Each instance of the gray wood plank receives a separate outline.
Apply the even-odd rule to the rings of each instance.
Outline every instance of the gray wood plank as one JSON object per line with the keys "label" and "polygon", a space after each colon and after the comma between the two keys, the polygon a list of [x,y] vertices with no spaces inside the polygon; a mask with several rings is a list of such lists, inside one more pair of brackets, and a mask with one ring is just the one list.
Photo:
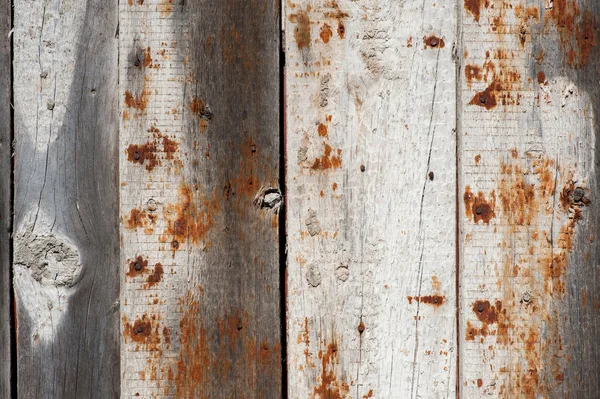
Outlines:
{"label": "gray wood plank", "polygon": [[279,9],[277,1],[176,1],[148,0],[120,4],[121,167],[120,211],[122,222],[123,249],[121,258],[123,339],[121,361],[123,373],[122,392],[123,396],[202,398],[281,397],[281,337],[279,273],[279,217],[274,208],[281,203],[278,193],[279,161]]}
{"label": "gray wood plank", "polygon": [[[11,88],[10,40],[1,40],[0,45],[0,398],[11,398],[11,360],[14,352],[11,346],[11,333],[12,327],[11,315],[12,307],[10,291],[11,291],[10,268],[11,253],[10,237],[12,218],[11,212],[12,178],[12,153],[11,110],[10,106]],[[8,39],[11,26],[11,14],[10,3],[4,2],[0,8],[0,37]]]}
{"label": "gray wood plank", "polygon": [[16,0],[15,4],[14,59],[14,103],[16,150],[15,181],[15,221],[14,268],[18,329],[17,336],[18,358],[18,395],[24,398],[118,398],[120,386],[118,296],[119,292],[118,171],[117,145],[118,137],[117,79],[118,75],[117,1],[97,0],[84,1]]}
{"label": "gray wood plank", "polygon": [[460,269],[460,323],[459,384],[461,397],[596,398],[600,387],[600,351],[597,340],[600,324],[600,243],[598,239],[600,212],[598,121],[600,105],[599,62],[599,35],[600,3],[585,0],[523,1],[492,1],[465,0],[461,23],[459,113]]}

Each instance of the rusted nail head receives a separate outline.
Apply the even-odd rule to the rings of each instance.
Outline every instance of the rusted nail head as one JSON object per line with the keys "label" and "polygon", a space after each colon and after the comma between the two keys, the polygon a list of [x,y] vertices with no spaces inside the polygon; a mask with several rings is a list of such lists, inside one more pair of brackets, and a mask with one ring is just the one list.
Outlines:
{"label": "rusted nail head", "polygon": [[136,271],[140,271],[142,269],[142,265],[141,263],[136,261],[134,264],[134,268]]}
{"label": "rusted nail head", "polygon": [[140,152],[138,151],[137,150],[134,154],[134,158],[135,160],[139,160],[141,156]]}
{"label": "rusted nail head", "polygon": [[242,330],[243,326],[241,322],[238,322],[237,326],[237,330],[239,331]]}
{"label": "rusted nail head", "polygon": [[478,312],[482,313],[484,310],[484,305],[480,303],[479,303],[477,308]]}
{"label": "rusted nail head", "polygon": [[436,37],[432,37],[429,41],[430,46],[432,47],[436,47],[438,44],[438,39]]}
{"label": "rusted nail head", "polygon": [[486,102],[486,98],[483,96],[481,96],[480,99],[480,103],[485,104]]}
{"label": "rusted nail head", "polygon": [[483,207],[481,206],[477,206],[475,210],[475,211],[477,215],[481,215],[483,212]]}
{"label": "rusted nail head", "polygon": [[150,199],[147,203],[147,207],[149,211],[155,211],[157,208],[156,201],[154,199]]}
{"label": "rusted nail head", "polygon": [[251,148],[251,152],[254,153],[256,152],[256,145],[252,145]]}
{"label": "rusted nail head", "polygon": [[434,179],[434,172],[430,171],[428,175],[430,180],[433,181]]}
{"label": "rusted nail head", "polygon": [[144,329],[143,326],[140,325],[135,329],[134,334],[137,334],[135,335],[142,333]]}
{"label": "rusted nail head", "polygon": [[178,248],[179,244],[177,240],[173,240],[171,243],[171,246],[174,248]]}
{"label": "rusted nail head", "polygon": [[137,67],[140,67],[141,65],[141,63],[139,59],[136,59],[135,63],[134,61],[134,65]]}
{"label": "rusted nail head", "polygon": [[360,168],[361,172],[365,172],[366,168],[364,165],[361,165]]}

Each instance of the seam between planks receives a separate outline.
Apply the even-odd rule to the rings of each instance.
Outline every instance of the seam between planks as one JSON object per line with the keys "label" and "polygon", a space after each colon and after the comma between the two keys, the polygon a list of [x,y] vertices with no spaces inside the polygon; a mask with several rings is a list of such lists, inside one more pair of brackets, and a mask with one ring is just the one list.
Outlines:
{"label": "seam between planks", "polygon": [[14,15],[14,0],[10,0],[9,5],[10,9],[9,24],[9,67],[10,75],[9,79],[10,91],[9,95],[10,121],[10,132],[9,134],[11,159],[10,164],[9,221],[9,262],[8,266],[9,286],[9,308],[10,332],[10,346],[11,350],[10,357],[10,395],[12,399],[17,399],[17,342],[16,338],[17,332],[17,324],[15,304],[15,294],[13,282],[14,278],[13,264],[14,236],[14,208],[15,180],[14,175],[15,171],[14,152],[15,131],[14,120],[14,78],[13,62],[14,56],[14,37],[13,33]]}

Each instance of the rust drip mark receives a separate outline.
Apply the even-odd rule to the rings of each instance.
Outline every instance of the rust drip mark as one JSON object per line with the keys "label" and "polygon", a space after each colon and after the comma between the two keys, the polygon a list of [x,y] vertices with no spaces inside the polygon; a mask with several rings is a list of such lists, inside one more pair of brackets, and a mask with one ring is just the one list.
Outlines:
{"label": "rust drip mark", "polygon": [[346,398],[349,392],[349,385],[344,381],[339,380],[335,373],[336,365],[339,363],[338,358],[338,348],[337,343],[334,342],[327,345],[327,350],[324,354],[321,349],[318,353],[318,357],[321,361],[321,373],[319,379],[318,385],[313,388],[311,399],[327,398],[330,399],[341,399]]}
{"label": "rust drip mark", "polygon": [[203,316],[201,301],[202,288],[199,293],[189,292],[184,298],[180,298],[179,303],[183,312],[180,321],[180,339],[181,343],[177,365],[177,374],[174,378],[176,395],[183,398],[208,398],[206,391],[215,379],[231,379],[250,368],[260,365],[266,375],[275,375],[279,364],[280,346],[278,342],[271,344],[265,339],[259,340],[248,327],[248,312],[237,310],[230,310],[222,317],[215,318],[213,323]]}
{"label": "rust drip mark", "polygon": [[333,34],[330,26],[326,23],[324,23],[320,31],[320,36],[323,42],[324,43],[328,43],[332,35]]}
{"label": "rust drip mark", "polygon": [[138,256],[136,259],[127,261],[129,267],[127,273],[126,271],[126,276],[131,277],[135,277],[144,274],[147,269],[148,264],[148,260],[143,258],[142,256]]}
{"label": "rust drip mark", "polygon": [[367,394],[363,395],[363,399],[365,399],[372,398],[374,394],[373,390],[371,389],[370,389]]}
{"label": "rust drip mark", "polygon": [[482,7],[483,8],[488,8],[490,5],[489,0],[464,0],[464,8],[470,13],[471,13],[475,21],[479,21]]}
{"label": "rust drip mark", "polygon": [[161,263],[156,263],[154,267],[153,273],[148,276],[146,288],[149,288],[155,286],[160,282],[162,281],[162,279],[164,272],[163,267]]}
{"label": "rust drip mark", "polygon": [[407,296],[407,299],[410,305],[414,301],[420,303],[429,305],[433,305],[435,307],[440,307],[446,303],[446,297],[441,295],[427,295],[425,296]]}
{"label": "rust drip mark", "polygon": [[211,201],[205,200],[201,202],[202,206],[194,198],[192,190],[186,184],[181,184],[179,190],[180,198],[178,203],[167,205],[162,209],[167,226],[160,241],[167,242],[167,237],[169,237],[173,254],[179,249],[180,245],[186,242],[196,245],[200,242],[205,240],[209,231],[214,225],[213,218],[213,214],[221,210],[216,197]]}
{"label": "rust drip mark", "polygon": [[342,150],[338,148],[335,153],[332,154],[333,150],[330,144],[324,143],[324,153],[320,158],[316,158],[312,166],[312,170],[320,170],[337,169],[341,167],[342,163],[341,156]]}
{"label": "rust drip mark", "polygon": [[311,33],[310,18],[307,12],[301,9],[298,13],[290,15],[289,20],[294,23],[297,23],[294,32],[294,37],[297,44],[299,50],[310,47],[311,41]]}
{"label": "rust drip mark", "polygon": [[128,217],[125,221],[125,228],[131,230],[139,228],[144,228],[146,234],[152,234],[153,230],[153,226],[156,222],[156,215],[137,208],[133,208],[130,212]]}
{"label": "rust drip mark", "polygon": [[431,36],[424,36],[423,39],[424,45],[424,49],[431,48],[431,49],[438,48],[443,48],[445,47],[445,43],[443,38],[440,38],[434,35],[429,35]]}
{"label": "rust drip mark", "polygon": [[471,191],[470,186],[466,186],[463,197],[465,208],[465,212],[468,219],[472,219],[475,224],[481,221],[486,224],[489,224],[490,220],[495,217],[496,196],[494,191],[490,192],[489,200],[487,200],[482,192],[480,192],[476,195]]}
{"label": "rust drip mark", "polygon": [[[141,5],[145,4],[144,3],[144,0],[135,0],[136,3],[136,4]],[[128,5],[131,6],[133,5],[133,2],[134,0],[128,0]]]}
{"label": "rust drip mark", "polygon": [[211,354],[208,345],[207,333],[203,325],[202,318],[198,316],[201,314],[201,308],[199,300],[189,293],[182,303],[185,308],[180,321],[180,334],[179,338],[181,343],[179,357],[177,364],[177,374],[174,378],[177,396],[190,398],[195,397],[203,398],[207,396],[202,395],[202,389],[204,385],[209,379],[209,374],[211,367]]}
{"label": "rust drip mark", "polygon": [[582,68],[586,66],[589,58],[592,53],[596,48],[598,44],[596,33],[598,30],[598,22],[596,17],[587,9],[582,12],[580,7],[575,0],[554,0],[552,9],[547,10],[545,14],[545,26],[552,22],[558,31],[561,47],[566,54],[566,58],[567,64],[573,68]]}

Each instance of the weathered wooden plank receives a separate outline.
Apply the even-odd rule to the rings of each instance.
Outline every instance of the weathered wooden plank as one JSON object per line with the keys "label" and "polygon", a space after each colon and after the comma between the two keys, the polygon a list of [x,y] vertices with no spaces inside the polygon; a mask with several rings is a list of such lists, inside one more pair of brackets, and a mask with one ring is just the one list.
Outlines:
{"label": "weathered wooden plank", "polygon": [[200,398],[219,397],[253,397],[276,398],[281,396],[281,369],[278,216],[275,211],[282,199],[278,193],[279,131],[279,8],[276,1],[177,1],[148,0],[120,2],[121,189],[122,247],[121,265],[123,338],[121,359],[123,396]]}
{"label": "weathered wooden plank", "polygon": [[288,1],[286,7],[286,112],[288,264],[288,369],[290,398],[401,398],[454,396],[456,368],[455,245],[456,241],[455,70],[452,51],[455,40],[455,3],[451,1],[338,1]]}
{"label": "weathered wooden plank", "polygon": [[549,398],[597,397],[599,389],[600,349],[596,342],[600,320],[598,309],[600,305],[598,263],[599,249],[597,236],[600,214],[598,198],[598,148],[596,144],[600,88],[598,82],[598,23],[600,4],[592,1],[565,0],[543,1],[491,0],[465,0],[461,24],[462,31],[460,88],[459,161],[461,202],[460,213],[460,381],[462,397]]}
{"label": "weathered wooden plank", "polygon": [[75,1],[39,0],[16,0],[14,6],[14,111],[16,146],[15,182],[14,261],[18,358],[18,395],[24,398],[111,398],[119,395],[118,247],[118,191],[117,144],[118,124],[117,93],[118,31],[117,2],[104,0]]}
{"label": "weathered wooden plank", "polygon": [[11,342],[12,327],[11,312],[13,306],[11,299],[11,274],[10,270],[11,264],[11,245],[12,217],[11,213],[12,195],[12,138],[11,109],[10,105],[11,99],[11,45],[9,33],[11,29],[11,12],[10,3],[5,2],[0,8],[0,37],[8,39],[0,41],[0,352],[1,356],[0,365],[0,398],[11,398],[11,360],[14,353]]}

